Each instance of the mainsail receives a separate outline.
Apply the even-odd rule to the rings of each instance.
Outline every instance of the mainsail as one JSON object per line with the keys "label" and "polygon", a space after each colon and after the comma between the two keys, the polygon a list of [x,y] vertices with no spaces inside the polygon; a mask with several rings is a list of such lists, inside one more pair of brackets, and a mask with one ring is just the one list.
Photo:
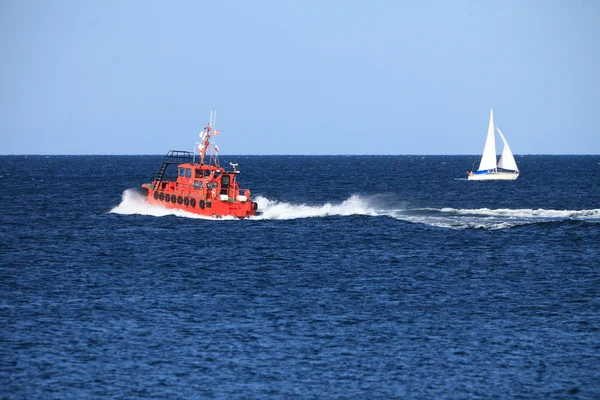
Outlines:
{"label": "mainsail", "polygon": [[483,153],[479,167],[478,171],[494,169],[496,168],[496,150],[495,145],[494,124],[493,109],[491,109],[490,114],[490,118],[487,136]]}
{"label": "mainsail", "polygon": [[510,170],[519,171],[515,160],[511,150],[506,139],[498,127],[496,126],[504,145],[501,157],[497,164],[498,168]]}

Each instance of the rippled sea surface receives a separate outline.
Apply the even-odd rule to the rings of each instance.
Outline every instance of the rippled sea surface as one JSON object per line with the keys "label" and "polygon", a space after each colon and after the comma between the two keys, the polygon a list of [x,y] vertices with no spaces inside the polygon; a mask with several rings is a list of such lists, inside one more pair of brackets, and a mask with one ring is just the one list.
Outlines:
{"label": "rippled sea surface", "polygon": [[465,171],[478,163],[476,156],[223,156],[220,164],[239,163],[241,185],[249,188],[263,215],[249,220],[209,219],[146,205],[136,192],[141,183],[148,182],[160,165],[163,156],[1,156],[0,171],[0,399],[78,399],[313,398],[317,399],[466,398],[600,398],[600,156],[517,156],[522,173],[515,182],[467,182]]}

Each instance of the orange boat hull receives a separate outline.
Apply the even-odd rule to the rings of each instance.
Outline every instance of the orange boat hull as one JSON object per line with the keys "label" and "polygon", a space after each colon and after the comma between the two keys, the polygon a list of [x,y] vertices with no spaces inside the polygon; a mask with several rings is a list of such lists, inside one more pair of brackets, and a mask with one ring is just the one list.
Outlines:
{"label": "orange boat hull", "polygon": [[142,189],[142,193],[146,198],[149,204],[162,206],[171,209],[176,209],[181,210],[195,214],[210,217],[216,217],[231,216],[239,218],[244,218],[256,215],[257,205],[250,201],[229,200],[225,201],[215,198],[204,198],[196,194],[184,191],[164,190],[154,190],[148,185],[143,185]]}

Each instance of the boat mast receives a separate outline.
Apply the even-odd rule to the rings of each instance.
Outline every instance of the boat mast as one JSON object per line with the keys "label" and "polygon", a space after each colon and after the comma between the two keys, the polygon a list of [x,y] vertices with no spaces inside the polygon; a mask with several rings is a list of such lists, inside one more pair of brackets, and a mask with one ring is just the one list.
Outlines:
{"label": "boat mast", "polygon": [[[216,136],[219,132],[215,129],[216,117],[216,111],[211,111],[210,113],[209,122],[204,129],[200,134],[200,139],[201,141],[198,147],[198,151],[200,156],[200,165],[204,165],[204,161],[209,147],[211,145],[210,140],[211,137]],[[213,165],[219,166],[218,160],[218,156],[213,152],[210,156],[210,164],[215,164]],[[218,153],[218,147],[214,146]]]}

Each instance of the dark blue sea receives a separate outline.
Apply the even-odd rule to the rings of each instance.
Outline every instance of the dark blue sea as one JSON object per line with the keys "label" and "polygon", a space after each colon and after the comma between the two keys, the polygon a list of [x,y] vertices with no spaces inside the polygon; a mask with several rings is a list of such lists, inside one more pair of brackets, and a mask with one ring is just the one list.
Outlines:
{"label": "dark blue sea", "polygon": [[486,399],[600,399],[600,156],[516,156],[522,175],[515,182],[467,182],[465,171],[477,165],[479,156],[221,156],[221,164],[239,163],[241,186],[249,188],[263,215],[247,220],[201,218],[146,205],[136,190],[155,175],[163,156],[0,156],[0,399],[18,399]]}

